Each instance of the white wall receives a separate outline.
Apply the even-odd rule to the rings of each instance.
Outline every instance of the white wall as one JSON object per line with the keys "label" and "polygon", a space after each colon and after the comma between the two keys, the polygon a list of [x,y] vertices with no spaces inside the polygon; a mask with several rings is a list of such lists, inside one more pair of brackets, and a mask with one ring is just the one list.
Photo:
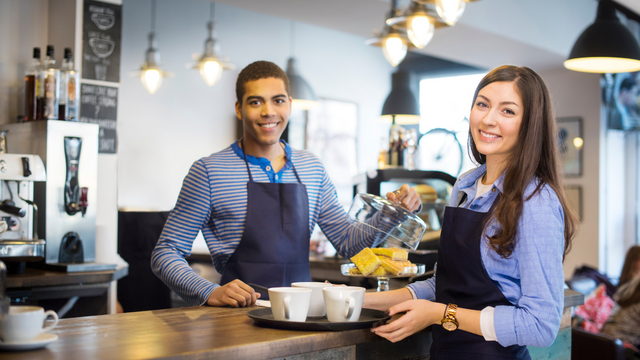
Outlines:
{"label": "white wall", "polygon": [[[174,78],[165,79],[160,89],[153,95],[148,94],[138,78],[130,78],[127,73],[140,67],[147,47],[147,38],[150,28],[150,1],[124,1],[123,40],[118,128],[119,157],[118,168],[118,203],[121,208],[168,210],[174,206],[184,177],[193,161],[229,146],[235,139],[235,81],[240,70],[253,61],[262,60],[272,61],[284,68],[291,53],[290,42],[290,20],[264,15],[216,3],[216,26],[221,53],[237,66],[236,70],[226,72],[214,87],[207,87],[197,71],[185,68],[185,63],[192,62],[191,53],[202,53],[206,36],[206,24],[209,18],[209,2],[201,0],[170,1],[158,0],[156,28],[162,60],[166,69],[177,74]],[[360,122],[359,150],[361,169],[376,167],[380,135],[386,128],[377,122],[384,101],[390,89],[390,75],[393,69],[382,56],[380,49],[364,46],[364,38],[302,23],[296,23],[294,51],[300,72],[313,88],[317,96],[356,102],[359,106]]]}
{"label": "white wall", "polygon": [[601,123],[600,110],[600,88],[599,75],[574,72],[564,69],[557,70],[545,71],[539,73],[546,83],[552,95],[552,100],[558,117],[567,117],[580,116],[583,121],[583,174],[580,178],[572,179],[565,179],[565,185],[580,185],[582,189],[583,220],[580,224],[579,231],[573,242],[573,248],[566,258],[564,264],[565,277],[569,279],[576,267],[587,265],[598,269],[602,259],[599,253],[600,240],[599,213],[599,194],[600,182],[599,177],[602,140],[600,138]]}
{"label": "white wall", "polygon": [[32,56],[32,47],[40,47],[43,59],[46,53],[48,22],[48,0],[23,0],[19,1],[7,0],[0,0],[0,123],[15,123],[18,115],[24,115],[24,71],[29,66]]}

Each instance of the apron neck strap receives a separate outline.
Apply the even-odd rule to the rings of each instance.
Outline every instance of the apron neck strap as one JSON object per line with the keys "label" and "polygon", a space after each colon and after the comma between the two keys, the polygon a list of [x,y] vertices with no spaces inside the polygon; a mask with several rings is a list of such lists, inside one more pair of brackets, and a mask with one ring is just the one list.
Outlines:
{"label": "apron neck strap", "polygon": [[246,151],[244,147],[243,138],[241,138],[241,145],[245,164],[247,168],[249,179],[250,182],[253,182],[252,175],[249,168],[248,162],[246,158]]}

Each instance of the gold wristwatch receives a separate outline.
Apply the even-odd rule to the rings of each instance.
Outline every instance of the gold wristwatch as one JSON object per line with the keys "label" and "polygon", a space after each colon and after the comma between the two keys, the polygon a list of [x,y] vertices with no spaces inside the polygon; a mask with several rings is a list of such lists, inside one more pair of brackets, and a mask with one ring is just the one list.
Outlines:
{"label": "gold wristwatch", "polygon": [[456,313],[458,306],[454,304],[448,304],[445,310],[444,318],[441,320],[441,324],[444,329],[449,331],[453,331],[458,329],[459,324],[456,318]]}

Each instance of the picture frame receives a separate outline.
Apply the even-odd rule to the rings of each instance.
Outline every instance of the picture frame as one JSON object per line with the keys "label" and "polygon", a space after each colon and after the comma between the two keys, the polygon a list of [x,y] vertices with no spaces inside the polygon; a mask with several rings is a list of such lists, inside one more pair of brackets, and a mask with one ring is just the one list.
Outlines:
{"label": "picture frame", "polygon": [[581,117],[557,118],[558,133],[557,137],[559,154],[561,163],[561,168],[565,177],[572,178],[578,178],[582,176],[583,160],[583,147],[584,143]]}
{"label": "picture frame", "polygon": [[582,187],[579,185],[565,185],[564,188],[566,197],[570,207],[575,211],[579,218],[579,221],[582,222],[583,220],[582,192]]}

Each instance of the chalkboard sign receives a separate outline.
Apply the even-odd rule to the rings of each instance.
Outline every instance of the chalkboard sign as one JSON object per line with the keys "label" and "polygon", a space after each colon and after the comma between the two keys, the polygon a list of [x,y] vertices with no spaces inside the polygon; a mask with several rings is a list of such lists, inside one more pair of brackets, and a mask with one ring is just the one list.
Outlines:
{"label": "chalkboard sign", "polygon": [[116,82],[120,82],[120,58],[121,50],[122,6],[103,2],[84,0],[83,32],[82,77],[86,79]]}
{"label": "chalkboard sign", "polygon": [[80,98],[80,122],[99,124],[99,153],[106,153],[115,154],[117,149],[117,116],[118,88],[103,86],[86,84],[82,84]]}

